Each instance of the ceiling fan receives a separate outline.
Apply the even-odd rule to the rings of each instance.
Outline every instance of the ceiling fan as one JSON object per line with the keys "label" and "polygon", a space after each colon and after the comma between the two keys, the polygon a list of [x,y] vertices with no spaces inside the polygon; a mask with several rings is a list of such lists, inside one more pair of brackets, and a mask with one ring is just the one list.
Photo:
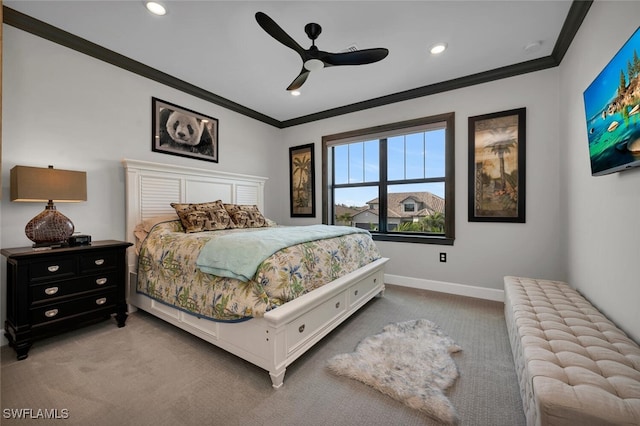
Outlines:
{"label": "ceiling fan", "polygon": [[389,52],[387,48],[376,48],[340,53],[331,53],[319,50],[315,45],[315,41],[322,31],[321,25],[314,23],[310,23],[305,26],[305,32],[312,41],[310,48],[305,50],[274,21],[263,12],[257,12],[255,16],[258,23],[268,34],[281,43],[297,52],[303,60],[303,66],[301,72],[286,89],[290,92],[298,89],[303,85],[311,71],[313,71],[332,66],[351,65],[359,65],[377,62],[385,58]]}

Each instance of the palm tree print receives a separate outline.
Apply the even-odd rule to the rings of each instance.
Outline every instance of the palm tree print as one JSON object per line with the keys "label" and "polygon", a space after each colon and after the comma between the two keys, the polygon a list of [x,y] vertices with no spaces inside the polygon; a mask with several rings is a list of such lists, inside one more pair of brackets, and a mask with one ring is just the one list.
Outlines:
{"label": "palm tree print", "polygon": [[495,142],[489,144],[484,147],[492,153],[498,156],[499,160],[500,168],[500,188],[498,189],[504,190],[506,187],[505,168],[505,164],[504,157],[510,153],[512,147],[516,146],[517,140],[515,139],[508,139],[504,140],[499,140]]}
{"label": "palm tree print", "polygon": [[489,117],[478,120],[474,123],[475,167],[474,211],[478,217],[518,217],[519,193],[519,150],[521,146],[519,114]]}
{"label": "palm tree print", "polygon": [[311,159],[308,153],[294,155],[293,161],[293,177],[298,179],[294,180],[295,203],[297,207],[309,207],[309,187],[310,181],[309,177],[311,165]]}

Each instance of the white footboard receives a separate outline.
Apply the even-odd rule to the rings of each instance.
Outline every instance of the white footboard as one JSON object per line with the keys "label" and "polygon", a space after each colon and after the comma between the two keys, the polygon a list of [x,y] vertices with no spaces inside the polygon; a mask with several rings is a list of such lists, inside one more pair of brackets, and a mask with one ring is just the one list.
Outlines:
{"label": "white footboard", "polygon": [[282,387],[286,368],[289,365],[371,299],[384,291],[384,265],[389,259],[382,258],[296,299],[269,312],[262,318],[255,318],[241,323],[222,323],[196,317],[183,311],[167,306],[135,291],[136,276],[135,272],[130,272],[129,304],[141,309],[268,371],[271,377],[273,388]]}

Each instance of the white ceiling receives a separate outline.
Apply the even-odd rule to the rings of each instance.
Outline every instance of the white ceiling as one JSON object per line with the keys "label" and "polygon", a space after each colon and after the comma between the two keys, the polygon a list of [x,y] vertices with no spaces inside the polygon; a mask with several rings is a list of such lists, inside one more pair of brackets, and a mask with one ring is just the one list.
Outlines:
{"label": "white ceiling", "polygon": [[[140,0],[118,1],[25,1],[5,0],[3,5],[66,31],[279,121],[285,121],[339,107],[430,85],[551,55],[571,5],[571,0],[547,1],[172,1],[162,1],[169,11],[164,17],[152,16]],[[355,43],[359,49],[383,47],[390,50],[389,56],[380,62],[368,65],[333,67],[313,72],[301,89],[302,95],[294,98],[285,89],[299,73],[302,65],[300,57],[292,50],[276,41],[259,27],[254,16],[258,10],[266,13],[305,49],[311,44],[303,29],[308,22],[322,25],[322,33],[315,43],[323,51],[338,52]],[[448,50],[438,57],[428,54],[428,47],[437,42],[447,42]],[[523,48],[534,41],[542,43],[537,50],[528,51]]]}

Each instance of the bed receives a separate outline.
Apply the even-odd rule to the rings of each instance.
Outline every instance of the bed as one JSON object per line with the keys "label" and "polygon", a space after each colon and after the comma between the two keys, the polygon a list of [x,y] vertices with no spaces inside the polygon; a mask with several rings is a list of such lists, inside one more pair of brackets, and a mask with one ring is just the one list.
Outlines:
{"label": "bed", "polygon": [[126,187],[126,226],[127,240],[135,245],[128,250],[128,303],[130,312],[141,309],[268,371],[274,388],[279,388],[283,385],[286,368],[330,332],[374,297],[384,293],[384,266],[388,259],[380,257],[322,285],[314,284],[312,291],[303,291],[301,295],[276,306],[271,301],[259,312],[249,311],[248,315],[213,317],[207,313],[193,312],[192,305],[173,306],[160,298],[140,291],[138,284],[148,281],[144,270],[139,270],[139,258],[140,240],[135,237],[141,223],[168,216],[153,226],[151,232],[163,232],[168,235],[179,227],[170,216],[176,212],[170,203],[205,203],[215,200],[238,205],[255,205],[259,211],[264,211],[264,188],[267,178],[128,159],[124,159]]}

